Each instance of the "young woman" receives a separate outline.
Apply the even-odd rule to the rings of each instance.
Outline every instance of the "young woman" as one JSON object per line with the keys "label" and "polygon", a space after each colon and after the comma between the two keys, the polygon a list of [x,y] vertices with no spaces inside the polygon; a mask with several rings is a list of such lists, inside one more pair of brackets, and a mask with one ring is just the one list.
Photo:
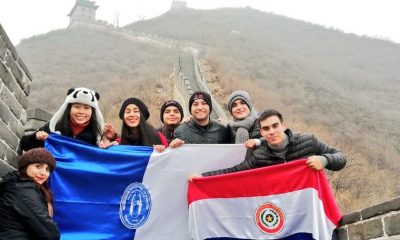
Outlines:
{"label": "young woman", "polygon": [[250,139],[259,139],[261,136],[259,129],[259,125],[257,121],[257,113],[254,111],[250,97],[248,93],[244,91],[234,91],[228,98],[228,109],[231,114],[234,120],[228,124],[231,134],[232,143],[244,143]]}
{"label": "young woman", "polygon": [[[160,132],[156,132],[153,126],[145,121],[149,118],[150,114],[147,107],[140,99],[134,98],[127,98],[123,103],[121,107],[119,112],[119,116],[122,121],[122,128],[120,137],[116,138],[113,142],[109,143],[103,142],[105,143],[99,146],[104,148],[110,145],[120,144],[125,145],[150,146],[153,146],[156,150],[160,152],[164,150],[168,145],[166,137]],[[114,135],[115,131],[113,127],[108,123],[104,131],[105,136],[110,136]]]}
{"label": "young woman", "polygon": [[161,121],[164,125],[157,129],[157,131],[162,133],[167,139],[169,144],[173,139],[174,137],[174,130],[178,127],[182,120],[184,116],[184,113],[181,105],[176,101],[172,100],[167,100],[169,101],[165,101],[161,107],[160,112],[160,117]]}
{"label": "young woman", "polygon": [[50,121],[34,133],[22,137],[21,142],[21,148],[26,151],[30,149],[44,146],[44,140],[46,140],[50,132],[57,132],[63,135],[77,139],[93,145],[98,145],[101,140],[101,132],[104,126],[103,117],[98,105],[99,95],[98,93],[86,88],[80,87],[82,88],[69,89],[65,101],[58,111],[53,116]]}
{"label": "young woman", "polygon": [[50,152],[43,148],[36,148],[28,151],[19,158],[18,163],[18,171],[14,171],[7,174],[0,183],[0,239],[58,239],[60,238],[59,230],[52,218],[53,214],[53,198],[48,183],[49,174],[54,170],[56,163]]}

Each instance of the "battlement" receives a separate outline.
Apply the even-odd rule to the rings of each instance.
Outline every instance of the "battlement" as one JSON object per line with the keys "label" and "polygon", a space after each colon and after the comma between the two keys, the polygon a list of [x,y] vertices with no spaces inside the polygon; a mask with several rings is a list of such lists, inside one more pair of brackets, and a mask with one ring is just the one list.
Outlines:
{"label": "battlement", "polygon": [[187,4],[186,1],[182,0],[173,0],[171,4],[171,9],[182,9],[187,8]]}
{"label": "battlement", "polygon": [[29,95],[31,80],[33,78],[8,37],[1,24],[0,25],[0,177],[9,171],[17,167],[16,157],[20,151],[19,144],[21,138],[24,134],[24,127],[26,120],[28,101],[27,96]]}
{"label": "battlement", "polygon": [[[35,129],[50,119],[51,115],[44,111],[39,109],[27,110],[30,87],[32,80],[32,76],[9,39],[6,33],[0,23],[0,177],[17,167],[16,157],[20,151],[19,146],[20,139],[24,134],[25,130],[33,130]],[[400,196],[393,199],[343,216],[338,232],[340,240],[359,239],[373,239],[380,240],[384,239],[391,240],[400,239]],[[112,32],[133,41],[147,42],[151,44],[155,44],[161,47],[175,48],[179,45],[181,50],[191,54],[192,64],[188,67],[194,71],[196,81],[200,83],[199,85],[201,90],[206,90],[205,81],[201,75],[201,70],[198,63],[199,59],[198,50],[193,47],[194,43],[185,42],[180,42],[170,39],[163,39],[157,36],[130,32],[125,29],[116,28],[103,22],[99,22],[92,25],[101,30]],[[175,89],[181,89],[178,92],[181,98],[186,100],[180,100],[180,102],[187,102],[188,96],[193,90],[188,80],[180,71],[182,67],[177,65],[173,71],[177,77]]]}
{"label": "battlement", "polygon": [[400,196],[391,200],[387,201],[381,203],[343,216],[341,222],[341,226],[338,232],[339,233],[338,237],[340,240],[367,239],[385,239],[390,240],[400,239]]}
{"label": "battlement", "polygon": [[70,17],[70,24],[71,24],[76,21],[88,22],[92,22],[96,21],[96,11],[99,6],[94,4],[96,3],[88,0],[77,0],[74,6],[68,15],[66,15]]}

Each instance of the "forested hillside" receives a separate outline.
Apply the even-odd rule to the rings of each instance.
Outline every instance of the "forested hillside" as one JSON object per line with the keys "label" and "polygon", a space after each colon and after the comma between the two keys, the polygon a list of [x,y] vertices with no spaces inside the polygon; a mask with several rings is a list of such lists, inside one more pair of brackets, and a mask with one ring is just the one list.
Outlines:
{"label": "forested hillside", "polygon": [[[168,38],[196,42],[205,52],[202,68],[216,97],[225,105],[226,97],[233,90],[241,89],[249,91],[257,109],[275,108],[283,112],[289,127],[299,132],[312,132],[324,141],[345,151],[349,158],[349,163],[345,170],[337,173],[329,173],[331,183],[342,210],[348,212],[400,194],[399,163],[400,151],[399,104],[400,78],[400,45],[380,40],[376,40],[343,33],[339,31],[259,11],[249,8],[239,9],[199,10],[187,9],[168,12],[157,18],[134,23],[125,27],[133,31],[151,33]],[[151,106],[154,123],[157,123],[159,103],[170,95],[171,91],[157,91],[167,80],[177,59],[177,50],[159,48],[148,44],[129,41],[107,33],[84,29],[67,29],[24,40],[17,48],[34,77],[31,95],[31,106],[47,106],[52,112],[60,105],[67,88],[76,85],[84,85],[98,90],[102,94],[106,118],[115,118],[116,110],[123,99],[130,96],[143,97]]]}

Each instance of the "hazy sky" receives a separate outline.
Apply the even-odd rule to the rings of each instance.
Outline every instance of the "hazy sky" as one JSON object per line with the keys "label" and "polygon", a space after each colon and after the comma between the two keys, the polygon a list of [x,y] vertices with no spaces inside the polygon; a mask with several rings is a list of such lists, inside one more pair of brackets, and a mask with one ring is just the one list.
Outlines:
{"label": "hazy sky", "polygon": [[[284,15],[289,17],[340,29],[346,32],[387,39],[400,43],[400,1],[396,0],[187,0],[187,6],[192,8],[205,9],[224,7],[244,7],[248,6],[268,12]],[[67,15],[75,3],[75,0],[0,0],[0,22],[13,43],[17,45],[21,39],[48,32],[54,29],[66,28],[69,22]],[[100,6],[97,11],[97,19],[105,20],[111,23],[115,20],[116,13],[118,13],[120,26],[136,21],[140,18],[148,19],[160,15],[169,10],[172,0],[97,0],[96,4]]]}

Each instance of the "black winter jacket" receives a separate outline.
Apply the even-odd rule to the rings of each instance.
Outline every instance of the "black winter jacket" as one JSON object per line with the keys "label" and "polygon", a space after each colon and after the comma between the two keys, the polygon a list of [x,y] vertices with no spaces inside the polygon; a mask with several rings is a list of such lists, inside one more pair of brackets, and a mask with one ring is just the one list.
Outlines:
{"label": "black winter jacket", "polygon": [[[33,133],[23,136],[20,143],[21,144],[21,148],[25,151],[27,151],[31,149],[40,147],[44,147],[44,141],[37,140],[36,137],[36,132],[40,131],[44,131],[45,132],[50,133],[49,124],[49,122],[43,126]],[[97,136],[92,133],[92,127],[91,123],[77,135],[73,136],[72,132],[69,134],[63,132],[59,129],[56,128],[56,131],[60,131],[62,135],[74,138],[85,142],[93,145],[97,145]]]}
{"label": "black winter jacket", "polygon": [[38,186],[32,180],[26,180],[19,178],[15,170],[14,172],[8,173],[0,184],[0,240],[22,240],[39,239],[48,240],[59,239],[60,235],[58,227],[49,215],[46,201]]}
{"label": "black winter jacket", "polygon": [[209,124],[205,127],[200,126],[192,120],[188,121],[190,122],[183,123],[178,126],[175,130],[174,134],[174,138],[178,138],[184,141],[189,144],[221,144],[230,143],[229,129],[221,124],[213,120],[210,120]]}
{"label": "black winter jacket", "polygon": [[278,164],[312,156],[317,155],[326,157],[328,162],[326,168],[330,170],[337,171],[342,169],[346,163],[346,157],[342,152],[319,141],[314,135],[308,134],[293,134],[288,128],[285,132],[289,139],[288,148],[285,158],[283,158],[273,152],[264,140],[257,149],[248,149],[245,160],[241,163],[233,167],[204,173],[201,175],[208,176],[236,172],[241,171]]}
{"label": "black winter jacket", "polygon": [[163,126],[155,130],[158,132],[160,132],[166,137],[168,144],[173,140],[174,136],[174,129],[170,128],[167,128],[164,124]]}

